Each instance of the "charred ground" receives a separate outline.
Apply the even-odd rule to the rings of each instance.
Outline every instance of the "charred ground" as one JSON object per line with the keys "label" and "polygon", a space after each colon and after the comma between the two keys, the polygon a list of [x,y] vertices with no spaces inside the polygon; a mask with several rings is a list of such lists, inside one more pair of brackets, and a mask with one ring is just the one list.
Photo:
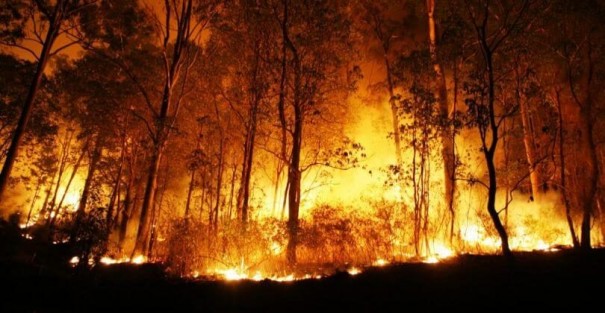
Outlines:
{"label": "charred ground", "polygon": [[70,268],[66,263],[53,263],[48,261],[63,253],[61,251],[47,252],[46,263],[40,263],[41,258],[25,259],[23,252],[30,248],[22,245],[28,240],[10,239],[3,233],[0,277],[3,293],[0,309],[4,312],[24,311],[31,312],[66,311],[171,311],[235,312],[318,312],[449,311],[497,311],[526,310],[534,307],[544,309],[578,309],[592,306],[602,293],[597,283],[605,280],[605,249],[597,249],[585,254],[570,250],[517,253],[512,264],[500,256],[480,255],[463,255],[434,264],[408,263],[366,269],[360,274],[352,276],[345,272],[338,272],[330,277],[283,283],[271,281],[216,281],[181,279],[168,275],[160,264],[121,264],[108,266],[100,265],[86,270]]}

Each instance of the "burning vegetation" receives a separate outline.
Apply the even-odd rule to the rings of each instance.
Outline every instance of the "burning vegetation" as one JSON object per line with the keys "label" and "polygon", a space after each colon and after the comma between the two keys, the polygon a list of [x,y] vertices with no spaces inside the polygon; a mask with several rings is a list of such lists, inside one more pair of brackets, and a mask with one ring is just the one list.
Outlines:
{"label": "burning vegetation", "polygon": [[38,1],[10,0],[0,3],[0,106],[1,139],[0,210],[6,220],[2,233],[17,233],[25,248],[12,256],[35,261],[39,251],[60,251],[60,261],[78,268],[125,263],[162,263],[170,273],[188,278],[286,281],[320,278],[340,270],[354,276],[368,267],[400,262],[436,263],[461,254],[501,254],[512,259],[514,251],[554,251],[565,248],[590,249],[605,240],[605,216],[603,212],[603,132],[605,68],[603,63],[605,6],[602,1],[528,0],[380,1],[200,0],[156,1],[120,0]]}

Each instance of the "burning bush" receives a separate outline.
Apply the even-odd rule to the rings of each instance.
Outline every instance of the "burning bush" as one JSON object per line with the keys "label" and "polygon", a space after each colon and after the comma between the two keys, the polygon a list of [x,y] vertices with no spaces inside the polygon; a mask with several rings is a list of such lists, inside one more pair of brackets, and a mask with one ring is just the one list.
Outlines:
{"label": "burning bush", "polygon": [[281,221],[274,219],[267,219],[259,221],[250,221],[245,227],[238,221],[225,222],[218,230],[209,225],[191,220],[175,219],[167,229],[167,240],[157,247],[165,257],[169,270],[178,275],[190,275],[195,272],[212,274],[223,269],[237,268],[246,272],[261,270],[266,271],[272,271],[280,267],[281,257],[286,242],[285,227]]}
{"label": "burning bush", "polygon": [[107,246],[109,231],[106,221],[106,208],[98,207],[85,214],[80,218],[76,220],[71,228],[70,241],[73,246],[75,254],[80,260],[79,264],[84,265],[88,264],[87,260],[94,260],[95,265],[107,251]]}

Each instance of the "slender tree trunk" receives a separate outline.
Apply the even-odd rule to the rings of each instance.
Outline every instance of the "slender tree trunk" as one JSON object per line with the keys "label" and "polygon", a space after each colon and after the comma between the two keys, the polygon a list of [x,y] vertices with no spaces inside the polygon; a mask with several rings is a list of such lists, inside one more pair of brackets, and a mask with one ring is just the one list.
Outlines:
{"label": "slender tree trunk", "polygon": [[534,200],[538,200],[541,182],[539,168],[538,168],[535,145],[535,138],[533,128],[530,121],[530,115],[526,100],[522,99],[520,92],[521,92],[521,79],[518,69],[515,67],[515,72],[517,80],[516,95],[517,101],[520,107],[521,118],[523,131],[523,139],[527,161],[529,165],[529,173],[531,189],[531,193]]}
{"label": "slender tree trunk", "polygon": [[0,176],[0,203],[3,199],[8,183],[21,143],[33,111],[35,98],[39,89],[42,78],[44,72],[54,43],[60,30],[63,21],[64,5],[63,1],[59,1],[55,6],[53,17],[49,24],[48,29],[40,55],[38,59],[38,63],[23,106],[16,128],[13,133],[11,143],[7,152]]}
{"label": "slender tree trunk", "polygon": [[[287,181],[284,189],[282,205],[281,209],[280,220],[282,220],[282,222],[285,218],[285,214],[288,202],[288,196],[290,188],[290,183],[288,177],[286,177]],[[288,166],[288,171],[289,169],[289,164]]]}
{"label": "slender tree trunk", "polygon": [[[153,137],[154,145],[143,202],[133,255],[146,255],[149,243],[150,227],[150,222],[155,204],[156,191],[160,164],[176,117],[176,111],[172,112],[174,88],[179,80],[180,70],[185,63],[185,58],[184,54],[190,46],[190,40],[192,35],[191,22],[193,7],[193,0],[182,1],[182,6],[171,8],[172,2],[165,1],[166,11],[166,23],[170,24],[173,11],[180,12],[174,15],[177,23],[176,30],[171,30],[168,24],[163,36],[163,42],[165,70],[164,83],[159,113],[154,114],[156,129]],[[171,49],[169,47],[171,31],[177,34]],[[176,103],[178,108],[180,97]]]}
{"label": "slender tree trunk", "polygon": [[40,178],[39,177],[37,184],[30,206],[28,213],[27,219],[25,225],[27,227],[29,227],[29,225],[32,215],[35,205],[35,203],[39,195],[39,193],[43,184],[43,180]]}
{"label": "slender tree trunk", "polygon": [[122,145],[120,153],[120,163],[118,167],[118,171],[117,171],[109,201],[107,214],[106,221],[108,229],[111,229],[115,221],[112,221],[114,208],[115,208],[116,199],[119,199],[120,188],[125,160],[126,152],[125,154],[126,146],[126,136],[123,136]]}
{"label": "slender tree trunk", "polygon": [[[287,138],[287,123],[285,113],[286,97],[287,85],[286,87],[287,75],[287,55],[288,27],[288,19],[289,15],[288,6],[288,0],[283,0],[283,19],[281,24],[282,38],[281,65],[280,88],[278,107],[279,118],[281,129],[281,160],[286,167],[290,168],[290,158],[287,154],[288,139]],[[281,220],[283,220],[284,216],[287,196],[290,186],[288,178],[284,190],[284,195],[281,213]],[[278,181],[282,169],[278,169]]]}
{"label": "slender tree trunk", "polygon": [[[290,186],[288,196],[288,230],[289,238],[287,246],[287,259],[289,264],[293,265],[297,263],[296,249],[298,242],[299,214],[301,182],[301,175],[299,167],[300,159],[300,149],[302,125],[298,126],[295,126],[294,137],[294,141],[292,151],[292,162],[289,169],[288,178]],[[299,122],[295,122],[295,124],[303,124]]]}
{"label": "slender tree trunk", "polygon": [[163,154],[160,147],[156,147],[153,152],[152,157],[151,164],[148,175],[140,216],[138,229],[136,237],[135,246],[133,252],[133,256],[138,255],[146,255],[148,243],[150,223],[150,214],[155,203],[155,198],[157,187],[157,182],[160,164],[161,164],[161,159]]}
{"label": "slender tree trunk", "polygon": [[119,226],[118,237],[118,246],[120,251],[123,251],[127,233],[128,224],[132,215],[133,205],[134,198],[133,200],[132,190],[134,181],[133,175],[130,175],[126,189],[124,197],[124,204],[123,208],[121,212],[121,217]]}
{"label": "slender tree trunk", "polygon": [[294,82],[294,129],[292,135],[292,140],[291,161],[288,174],[289,187],[288,202],[288,225],[289,239],[287,247],[287,257],[288,263],[292,265],[297,262],[296,250],[298,242],[299,220],[299,213],[301,193],[301,172],[300,167],[303,131],[303,115],[301,99],[301,90],[302,86],[301,75],[302,67],[296,49],[290,45],[294,58],[295,69]]}
{"label": "slender tree trunk", "polygon": [[599,174],[598,161],[596,150],[596,146],[593,133],[593,123],[591,114],[588,109],[591,105],[587,105],[588,108],[582,108],[580,126],[582,129],[582,139],[587,145],[589,151],[586,161],[586,165],[587,183],[588,189],[583,202],[584,209],[581,227],[581,246],[583,250],[591,250],[591,223],[596,201],[596,194],[598,183]]}
{"label": "slender tree trunk", "polygon": [[387,56],[387,51],[385,51],[384,62],[385,62],[387,81],[387,85],[389,93],[389,105],[391,110],[392,124],[393,134],[393,138],[395,146],[395,155],[398,168],[402,166],[402,158],[401,141],[400,126],[399,115],[395,100],[394,85],[392,77],[392,73],[391,66],[389,60]]}
{"label": "slender tree trunk", "polygon": [[287,246],[287,257],[288,263],[292,265],[297,262],[296,249],[298,242],[299,215],[301,182],[300,157],[302,146],[303,116],[299,95],[300,82],[300,67],[297,65],[295,73],[295,90],[294,111],[294,130],[292,134],[292,139],[291,162],[288,174],[289,187],[288,200],[288,226],[289,240]]}
{"label": "slender tree trunk", "polygon": [[[41,214],[45,213],[47,211],[48,207],[48,203],[49,203],[53,187],[53,182],[51,178],[50,184],[51,185],[46,188],[46,193],[41,209]],[[51,215],[50,217],[51,212],[48,212],[49,216],[47,220],[46,221],[48,226],[51,220]]]}
{"label": "slender tree trunk", "polygon": [[75,224],[70,237],[70,242],[73,243],[77,240],[77,234],[78,232],[85,214],[88,201],[94,176],[96,171],[97,166],[101,156],[102,150],[101,144],[97,141],[95,145],[94,150],[91,156],[89,166],[87,177],[84,186],[80,200],[76,213]]}
{"label": "slender tree trunk", "polygon": [[556,93],[556,97],[558,109],[558,117],[559,139],[559,147],[560,169],[560,180],[562,192],[563,201],[565,206],[565,213],[568,226],[573,245],[576,249],[580,247],[580,244],[576,234],[573,219],[571,212],[571,206],[568,193],[566,179],[566,166],[564,149],[565,139],[565,133],[563,120],[562,107],[559,91],[557,89]]}
{"label": "slender tree trunk", "polygon": [[[69,179],[65,187],[64,193],[63,194],[57,206],[57,208],[61,208],[68,192],[71,185],[75,177],[88,148],[88,143],[86,143],[75,164]],[[54,225],[55,220],[51,221],[51,225]],[[56,220],[56,216],[55,214],[55,218]]]}
{"label": "slender tree trunk", "polygon": [[511,260],[513,256],[509,246],[508,237],[506,230],[501,221],[495,205],[497,190],[497,175],[495,162],[494,158],[499,138],[498,135],[498,125],[496,121],[495,103],[495,85],[492,52],[487,43],[487,38],[482,38],[482,48],[488,76],[488,106],[489,132],[491,135],[491,140],[487,148],[484,137],[484,148],[483,150],[488,170],[489,177],[487,209],[501,240],[501,247],[503,255]]}
{"label": "slender tree trunk", "polygon": [[217,183],[215,193],[216,197],[213,211],[214,215],[212,220],[213,222],[213,229],[215,233],[218,231],[218,221],[221,204],[221,193],[223,176],[224,166],[224,138],[221,137],[219,148],[218,162],[217,175]]}
{"label": "slender tree trunk", "polygon": [[[201,183],[202,188],[202,192],[200,202],[200,210],[199,208],[200,214],[200,221],[203,221],[203,212],[207,202],[206,200],[207,196],[207,187],[206,187],[204,182]],[[204,174],[203,177],[205,176]]]}
{"label": "slender tree trunk", "polygon": [[[593,50],[591,38],[588,36],[586,43],[586,57],[585,55],[586,68],[582,81],[580,81],[581,88],[577,88],[574,78],[572,67],[572,61],[568,59],[567,70],[567,74],[568,86],[573,99],[578,106],[580,118],[579,123],[580,139],[585,149],[586,158],[583,167],[583,172],[586,183],[583,192],[582,198],[583,214],[581,227],[580,244],[581,249],[587,251],[591,249],[591,222],[595,207],[597,189],[600,176],[599,171],[598,160],[594,135],[593,103],[592,88],[595,71],[595,64],[593,58]],[[577,89],[584,91],[584,99],[580,99]]]}
{"label": "slender tree trunk", "polygon": [[277,166],[276,164],[275,178],[273,188],[273,195],[272,212],[272,216],[276,216],[277,203],[279,196],[279,190],[282,173],[284,166],[284,165],[283,161],[279,160]]}
{"label": "slender tree trunk", "polygon": [[259,102],[260,100],[257,94],[250,110],[250,118],[248,122],[244,152],[244,158],[242,166],[242,173],[240,185],[240,189],[238,193],[238,211],[240,214],[240,219],[243,224],[247,224],[248,220],[248,216],[250,191],[250,185],[252,169],[257,123],[257,114]]}
{"label": "slender tree trunk", "polygon": [[163,202],[169,178],[170,167],[170,163],[169,163],[164,167],[163,180],[161,187],[159,190],[159,197],[156,205],[153,206],[153,209],[151,214],[150,229],[147,252],[146,256],[148,260],[151,260],[153,256],[153,252],[157,239],[158,233],[157,224],[160,219],[163,205]]}
{"label": "slender tree trunk", "polygon": [[[281,93],[284,94],[285,90],[285,74],[286,48],[290,51],[292,55],[294,71],[293,94],[293,102],[292,104],[294,113],[293,120],[293,128],[291,132],[292,142],[288,172],[287,189],[288,187],[288,220],[287,224],[288,232],[288,241],[286,249],[286,257],[289,265],[294,265],[297,261],[296,251],[298,242],[299,214],[300,203],[301,181],[300,156],[301,158],[303,123],[302,82],[302,66],[299,53],[289,37],[288,18],[288,6],[289,0],[283,1],[284,9],[284,18],[282,24],[283,55],[282,64],[282,76]],[[284,98],[280,98],[280,118],[282,125],[282,131],[285,131],[286,126],[285,121]],[[285,149],[282,145],[282,155]]]}
{"label": "slender tree trunk", "polygon": [[489,181],[488,198],[487,209],[490,216],[499,235],[501,240],[501,244],[502,252],[508,258],[512,257],[512,253],[509,246],[508,237],[506,230],[501,221],[499,217],[498,211],[496,209],[495,204],[497,188],[496,173],[496,169],[494,161],[494,156],[492,153],[486,152],[485,155],[489,176]]}
{"label": "slender tree trunk", "polygon": [[[508,228],[509,216],[508,204],[510,200],[511,186],[510,176],[508,173],[504,173],[505,177],[504,179],[505,189],[505,203],[504,211],[503,225]],[[504,168],[509,168],[510,150],[510,141],[508,140],[508,136],[502,136],[503,164]],[[502,126],[504,135],[507,133],[509,129],[507,121],[503,119]],[[514,124],[513,126],[509,128],[514,128]]]}
{"label": "slender tree trunk", "polygon": [[191,200],[194,188],[195,182],[195,174],[196,170],[192,168],[191,172],[190,181],[188,189],[186,204],[185,209],[185,213],[184,215],[186,220],[188,220],[190,215],[190,210]]}
{"label": "slender tree trunk", "polygon": [[230,192],[229,195],[229,208],[227,214],[227,219],[231,220],[232,219],[233,207],[233,203],[235,192],[235,185],[237,175],[237,171],[238,167],[236,164],[233,164],[233,168],[231,174]]}
{"label": "slender tree trunk", "polygon": [[240,186],[240,190],[238,193],[238,210],[241,222],[245,225],[248,221],[248,217],[250,190],[250,185],[251,177],[257,127],[259,105],[263,96],[262,83],[259,79],[261,68],[260,43],[258,40],[254,42],[254,55],[249,89],[252,94],[248,116],[246,135],[246,140],[244,150],[244,157],[242,167],[242,174]]}
{"label": "slender tree trunk", "polygon": [[[50,213],[49,219],[47,223],[50,227],[52,229],[55,223],[56,219],[60,212],[61,206],[57,207],[57,202],[56,202],[64,172],[66,167],[67,162],[70,150],[72,134],[71,130],[70,132],[66,133],[65,139],[62,150],[61,155],[58,171],[57,181],[54,192],[52,198],[50,202],[49,215]],[[66,195],[67,189],[64,190],[64,196]],[[85,153],[84,149],[81,153]],[[56,207],[56,211],[57,210],[53,216]]]}
{"label": "slender tree trunk", "polygon": [[440,133],[442,148],[441,154],[443,158],[444,182],[444,197],[446,206],[450,214],[451,223],[450,230],[450,238],[454,236],[455,210],[454,201],[455,191],[455,157],[454,146],[455,134],[449,121],[451,115],[448,101],[447,86],[445,76],[443,72],[443,67],[438,57],[437,29],[434,15],[435,7],[435,0],[426,0],[427,11],[428,15],[428,23],[431,61],[433,65],[433,70],[437,87],[436,93],[439,106],[439,113],[442,119],[444,127]]}
{"label": "slender tree trunk", "polygon": [[412,141],[412,147],[413,151],[412,160],[412,173],[411,177],[413,188],[414,212],[414,239],[414,247],[416,256],[419,257],[421,254],[420,247],[421,237],[420,239],[421,221],[421,209],[419,204],[420,200],[418,179],[417,156],[418,152],[417,145],[417,135],[416,131],[417,127],[416,116],[416,111],[414,110],[413,120]]}

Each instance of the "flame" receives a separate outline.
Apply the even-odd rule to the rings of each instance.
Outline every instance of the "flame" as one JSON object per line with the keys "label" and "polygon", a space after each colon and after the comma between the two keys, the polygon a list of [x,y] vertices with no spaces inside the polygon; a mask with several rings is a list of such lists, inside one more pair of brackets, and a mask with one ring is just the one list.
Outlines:
{"label": "flame", "polygon": [[76,256],[74,256],[69,260],[69,264],[73,266],[75,266],[80,263],[80,258]]}
{"label": "flame", "polygon": [[217,275],[223,279],[227,281],[232,281],[251,280],[256,281],[269,280],[279,282],[289,282],[299,280],[310,279],[312,276],[308,274],[301,277],[297,277],[293,274],[289,274],[284,276],[271,275],[267,276],[258,271],[252,276],[238,268],[229,268],[227,269],[220,269],[212,271],[211,270],[211,274]]}
{"label": "flame", "polygon": [[[76,177],[65,195],[65,198],[62,204],[66,207],[68,211],[72,213],[76,211],[79,205],[81,196],[81,190],[84,184],[84,179],[81,178],[77,176]],[[63,195],[66,191],[66,185],[59,187],[58,195]]]}
{"label": "flame", "polygon": [[362,272],[359,268],[355,267],[351,267],[353,268],[349,268],[347,271],[349,274],[350,275],[354,276],[360,274]]}
{"label": "flame", "polygon": [[[266,274],[256,270],[253,274],[245,269],[247,268],[242,264],[238,267],[209,270],[207,274],[211,277],[216,276],[220,279],[227,281],[243,281],[241,280],[259,281],[268,280],[278,282],[288,282],[312,279],[319,279],[324,276],[317,274],[306,274],[298,276],[293,273],[283,275],[271,274]],[[195,271],[193,273],[198,273],[197,276],[199,276],[199,272]]]}
{"label": "flame", "polygon": [[451,257],[455,255],[454,251],[453,251],[443,243],[436,243],[433,248],[434,254],[438,259],[442,259]]}
{"label": "flame", "polygon": [[429,257],[428,257],[422,262],[430,264],[435,264],[439,262],[440,260],[435,256],[431,256]]}
{"label": "flame", "polygon": [[109,256],[105,256],[101,257],[100,262],[101,263],[107,265],[119,264],[126,263],[136,264],[139,265],[147,262],[147,258],[141,255],[138,255],[131,259],[127,257],[115,258],[113,258]]}
{"label": "flame", "polygon": [[389,262],[384,259],[380,258],[378,259],[371,264],[374,266],[381,267],[385,266],[389,264]]}
{"label": "flame", "polygon": [[[382,267],[394,263],[410,261],[435,264],[462,253],[499,253],[501,242],[485,209],[486,196],[482,187],[470,186],[460,182],[457,186],[455,235],[448,239],[446,228],[448,214],[440,187],[443,183],[442,160],[437,154],[429,156],[429,167],[433,169],[427,183],[431,186],[426,224],[425,242],[420,249],[413,247],[409,215],[414,213],[413,187],[408,184],[392,183],[386,185],[388,166],[396,163],[392,138],[386,136],[392,129],[390,118],[385,112],[390,112],[390,105],[387,98],[372,106],[351,99],[353,111],[350,122],[344,124],[344,133],[365,147],[368,155],[362,167],[343,171],[312,167],[303,174],[300,214],[301,224],[308,227],[314,209],[329,205],[328,229],[337,224],[338,234],[329,233],[305,247],[301,244],[299,250],[302,263],[324,264],[332,263],[334,270],[343,268],[343,264],[355,264],[360,267],[348,267],[348,275],[357,275],[368,266]],[[241,231],[221,234],[222,243],[216,242],[206,245],[219,252],[210,256],[204,255],[204,261],[193,261],[183,272],[193,278],[214,277],[228,281],[250,280],[255,281],[269,280],[281,282],[323,278],[329,271],[280,270],[286,248],[285,240],[279,236],[279,230],[259,227],[258,236],[251,239],[251,248],[240,243]],[[516,192],[514,201],[505,204],[504,191],[499,190],[496,205],[499,210],[506,206],[508,210],[500,215],[504,219],[505,214],[510,247],[515,251],[558,251],[558,247],[570,245],[566,222],[554,212],[562,212],[559,196],[554,193],[542,196],[540,201],[518,200],[525,195]],[[282,218],[279,204],[284,202],[285,174],[281,179],[268,177],[275,164],[267,160],[262,175],[255,176],[250,202],[255,204],[250,211],[250,220],[255,222],[268,221],[277,217]],[[470,155],[462,161],[475,178],[485,174],[480,158],[476,158],[476,146],[466,134],[459,134],[458,143],[460,156]],[[63,204],[67,211],[74,212],[78,206],[84,181],[79,172],[68,190],[64,184],[58,188],[58,199],[67,191]],[[110,265],[125,263],[142,264],[148,261],[144,255],[126,256],[102,256],[100,264]],[[162,229],[156,243],[159,251],[166,254],[172,241],[170,230]],[[21,223],[18,227],[25,229],[46,218],[35,214],[27,224]],[[410,166],[410,146],[402,152],[405,168]],[[323,237],[346,237],[342,234],[351,235],[343,240],[327,240]],[[178,209],[178,193],[169,203]],[[430,150],[441,151],[440,143],[433,143]],[[81,261],[75,256],[68,262],[74,266]],[[276,179],[279,186],[278,195],[273,194]],[[272,225],[283,226],[285,217]],[[232,216],[221,217],[221,221],[231,221]],[[263,159],[263,150],[254,158]],[[41,196],[37,204],[41,208],[43,200]],[[30,234],[24,233],[24,238],[33,239]],[[344,242],[339,248],[333,241]],[[400,179],[405,174],[397,173]]]}
{"label": "flame", "polygon": [[218,273],[222,274],[225,280],[231,281],[236,280],[248,279],[248,275],[247,274],[238,272],[236,269],[227,269],[227,270],[220,272],[222,271],[218,271]]}
{"label": "flame", "polygon": [[142,264],[146,262],[146,258],[145,257],[141,255],[136,255],[131,261],[131,263],[136,264]]}

